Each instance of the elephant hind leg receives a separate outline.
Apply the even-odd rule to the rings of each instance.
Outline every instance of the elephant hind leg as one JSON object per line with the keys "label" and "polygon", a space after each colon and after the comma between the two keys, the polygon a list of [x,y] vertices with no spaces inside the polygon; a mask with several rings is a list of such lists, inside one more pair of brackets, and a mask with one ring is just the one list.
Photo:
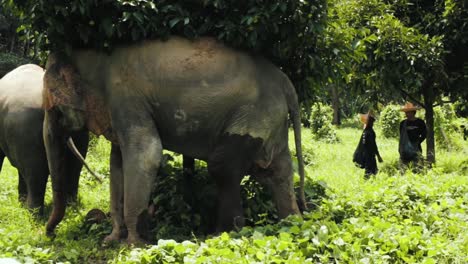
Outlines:
{"label": "elephant hind leg", "polygon": [[[27,190],[25,181],[18,169],[18,200],[23,203],[24,202],[26,201],[27,195]],[[0,150],[0,172],[1,172],[4,160],[5,156],[6,157],[2,150]]]}
{"label": "elephant hind leg", "polygon": [[23,170],[22,169],[21,175],[24,180],[26,184],[27,192],[27,196],[26,203],[29,209],[34,209],[38,208],[41,215],[43,211],[45,191],[48,177],[48,169],[45,163],[43,167],[35,165],[37,166],[29,166]]}
{"label": "elephant hind leg", "polygon": [[243,227],[245,221],[243,217],[243,210],[241,202],[240,189],[240,183],[243,177],[249,170],[253,163],[253,158],[261,146],[261,140],[250,137],[251,136],[226,135],[218,144],[208,161],[208,169],[211,176],[215,179],[218,190],[218,208],[216,232],[228,231],[237,228]]}
{"label": "elephant hind leg", "polygon": [[195,162],[194,158],[184,155],[183,156],[183,174],[184,188],[183,193],[184,201],[190,206],[191,210],[191,217],[193,218],[195,212],[194,211],[195,203],[194,205],[193,179],[195,172]]}
{"label": "elephant hind leg", "polygon": [[25,203],[27,199],[27,193],[28,195],[27,189],[27,185],[23,175],[18,171],[18,200],[23,203]]}
{"label": "elephant hind leg", "polygon": [[276,155],[269,167],[266,169],[256,168],[252,173],[255,179],[263,185],[267,186],[269,190],[271,190],[278,212],[279,218],[284,218],[292,214],[300,214],[294,190],[293,175],[292,163],[290,153],[287,146],[283,151]]}

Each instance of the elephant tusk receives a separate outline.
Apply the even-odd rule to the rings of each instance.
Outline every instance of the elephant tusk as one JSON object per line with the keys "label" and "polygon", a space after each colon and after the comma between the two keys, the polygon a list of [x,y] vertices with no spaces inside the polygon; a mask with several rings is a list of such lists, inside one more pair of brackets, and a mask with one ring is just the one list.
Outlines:
{"label": "elephant tusk", "polygon": [[85,161],[85,160],[81,154],[76,147],[72,138],[70,136],[67,141],[67,145],[75,156],[79,159],[88,171],[89,173],[93,175],[96,180],[100,183],[102,183],[102,182],[101,178],[94,173],[89,167]]}

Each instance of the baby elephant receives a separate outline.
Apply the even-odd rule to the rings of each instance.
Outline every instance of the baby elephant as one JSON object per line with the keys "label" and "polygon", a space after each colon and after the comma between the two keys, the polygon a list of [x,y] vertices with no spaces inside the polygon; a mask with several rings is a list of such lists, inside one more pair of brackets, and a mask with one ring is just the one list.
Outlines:
{"label": "baby elephant", "polygon": [[[42,94],[44,70],[37,65],[29,64],[18,67],[4,76],[0,81],[0,170],[5,157],[7,157],[12,165],[18,169],[19,182],[18,187],[19,199],[25,202],[30,209],[38,208],[41,214],[43,210],[45,189],[49,173],[48,164],[42,136],[44,113],[42,106]],[[61,160],[67,163],[66,170],[67,178],[69,182],[67,190],[59,190],[70,200],[76,200],[80,172],[83,164],[67,149]],[[86,154],[88,143],[88,132],[78,132],[73,135],[74,141],[82,155]]]}

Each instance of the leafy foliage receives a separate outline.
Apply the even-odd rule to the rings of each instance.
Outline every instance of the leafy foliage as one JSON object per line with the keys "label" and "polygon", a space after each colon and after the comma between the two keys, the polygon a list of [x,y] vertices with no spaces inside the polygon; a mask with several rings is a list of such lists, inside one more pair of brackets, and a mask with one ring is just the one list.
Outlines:
{"label": "leafy foliage", "polygon": [[[166,192],[160,204],[175,223],[165,219],[163,214],[158,215],[158,231],[167,228],[165,235],[154,245],[142,248],[134,248],[122,244],[110,247],[102,247],[101,243],[104,236],[109,234],[111,225],[109,219],[99,224],[89,224],[85,222],[85,214],[92,208],[99,208],[108,213],[109,194],[108,178],[104,184],[97,184],[89,174],[83,174],[80,183],[80,203],[70,207],[65,218],[57,230],[57,237],[53,240],[46,238],[44,232],[45,219],[37,219],[17,201],[17,173],[6,161],[1,172],[0,201],[3,205],[0,211],[0,258],[7,257],[28,263],[67,263],[172,263],[176,262],[201,263],[253,263],[319,263],[339,262],[350,263],[399,263],[403,262],[432,263],[462,263],[467,262],[467,191],[468,156],[466,143],[461,151],[453,152],[441,151],[439,161],[428,174],[397,174],[380,173],[369,181],[362,178],[362,171],[354,167],[350,160],[356,140],[362,129],[348,128],[336,130],[343,142],[335,144],[314,140],[311,133],[304,133],[304,153],[319,150],[320,155],[312,155],[314,163],[306,167],[309,177],[306,192],[316,205],[311,211],[305,213],[303,219],[292,217],[278,223],[265,222],[234,232],[207,237],[196,234],[182,237],[179,229],[172,228],[181,226],[174,217],[178,212],[185,212],[176,203],[174,213],[170,211],[171,201],[178,202],[182,194],[179,183],[171,179],[164,183]],[[108,175],[108,159],[110,144],[103,139],[95,140],[87,158],[93,168],[99,165],[106,168],[102,173]],[[397,143],[395,139],[382,139],[378,141],[380,151],[389,166],[397,166],[398,160]],[[167,160],[165,170],[180,175],[180,157],[174,155],[174,160]],[[203,163],[197,163],[197,177],[203,177]],[[51,195],[48,187],[46,203],[50,203]],[[321,184],[312,184],[311,177]],[[175,184],[176,191],[169,189]],[[161,182],[168,177],[162,175]]]}
{"label": "leafy foliage", "polygon": [[[359,84],[365,88],[374,88],[374,92],[378,97],[391,98],[394,91],[410,93],[420,88],[427,75],[442,67],[442,59],[443,47],[440,36],[433,36],[422,34],[415,28],[407,26],[394,16],[391,4],[386,4],[380,1],[362,0],[343,2],[338,7],[338,15],[352,28],[357,30],[358,45],[364,45],[365,55],[365,60],[357,70]],[[372,100],[378,101],[376,97]]]}
{"label": "leafy foliage", "polygon": [[[196,173],[189,183],[182,175],[182,168],[181,155],[165,153],[156,182],[156,186],[152,200],[156,207],[153,237],[158,238],[171,238],[177,240],[189,239],[193,235],[204,235],[213,232],[215,227],[217,192],[215,182],[209,175],[205,163],[200,161],[196,161]],[[278,221],[277,211],[270,191],[249,176],[245,176],[241,183],[241,195],[246,225],[255,226],[272,224]],[[305,187],[307,201],[312,207],[326,197],[324,183],[309,181]]]}
{"label": "leafy foliage", "polygon": [[321,103],[317,103],[312,106],[310,115],[309,120],[311,131],[315,138],[321,140],[328,142],[338,142],[339,140],[336,134],[336,132],[332,124],[332,119],[333,119],[332,115],[333,111],[331,107],[327,105]]}
{"label": "leafy foliage", "polygon": [[314,71],[320,70],[315,67],[316,42],[324,26],[326,15],[326,1],[303,1],[295,0],[279,1],[196,0],[190,1],[168,0],[161,1],[131,0],[105,1],[83,1],[79,0],[67,1],[35,1],[16,1],[15,7],[10,0],[1,0],[18,9],[19,14],[30,19],[31,30],[43,33],[48,40],[43,42],[43,49],[60,50],[85,47],[110,51],[118,44],[140,41],[146,39],[164,39],[172,35],[184,36],[191,39],[203,36],[214,37],[232,47],[263,55],[279,66],[292,80],[302,97],[307,97],[307,77],[313,76]]}
{"label": "leafy foliage", "polygon": [[[31,30],[27,21],[22,18],[17,16],[5,5],[4,1],[0,0],[0,53],[7,53],[14,54],[19,57],[26,57],[30,60],[36,62],[38,58],[44,55],[39,49],[39,45],[43,40],[38,33]],[[35,35],[35,38],[30,37]]]}
{"label": "leafy foliage", "polygon": [[[217,194],[215,182],[208,174],[205,163],[197,162],[196,173],[189,183],[182,175],[182,168],[181,155],[173,155],[166,153],[159,173],[156,182],[156,188],[152,200],[155,205],[156,209],[154,218],[157,222],[154,232],[154,237],[161,238],[166,238],[170,237],[177,240],[190,238],[194,234],[203,235],[214,231],[216,215],[216,208]],[[241,184],[243,186],[241,195],[243,202],[246,220],[247,224],[262,224],[271,223],[277,220],[276,209],[271,199],[271,195],[260,185],[255,181],[246,176]]]}
{"label": "leafy foliage", "polygon": [[[248,227],[237,233],[224,233],[218,237],[201,241],[177,243],[173,240],[159,240],[158,244],[146,249],[134,249],[121,252],[114,263],[165,262],[191,262],[200,263],[218,261],[225,263],[240,263],[265,262],[284,263],[353,262],[393,262],[443,263],[462,262],[467,261],[467,256],[459,251],[463,249],[466,238],[459,233],[466,227],[467,216],[463,212],[466,206],[464,203],[466,187],[462,185],[454,185],[450,177],[440,181],[440,173],[431,173],[425,176],[415,175],[407,175],[403,177],[388,177],[362,187],[363,191],[353,197],[332,192],[332,198],[324,201],[318,211],[306,213],[303,220],[293,216],[278,224],[252,228]],[[421,178],[439,179],[438,183],[431,185],[422,183]],[[440,219],[448,219],[444,224]]]}
{"label": "leafy foliage", "polygon": [[24,64],[30,63],[30,60],[27,59],[11,53],[1,53],[0,51],[0,78],[1,78],[7,73],[11,71],[17,67]]}
{"label": "leafy foliage", "polygon": [[352,1],[331,1],[340,25],[349,27],[354,36],[348,39],[354,39],[355,45],[364,47],[356,49],[358,56],[365,58],[352,71],[347,74],[350,84],[357,92],[356,96],[361,96],[365,93],[370,102],[378,102],[386,104],[390,101],[397,101],[400,97],[417,102],[428,110],[426,114],[426,123],[428,127],[427,150],[427,159],[429,163],[435,162],[435,152],[433,124],[433,107],[437,102],[441,102],[444,96],[448,96],[453,99],[466,97],[468,56],[462,51],[468,41],[468,10],[466,1],[460,0],[441,0],[435,1],[417,0],[413,1],[401,0],[392,1],[368,0],[354,0]]}
{"label": "leafy foliage", "polygon": [[403,120],[402,112],[400,110],[400,106],[396,105],[388,105],[381,111],[380,116],[378,123],[381,128],[383,136],[389,138],[397,138],[399,135],[400,122]]}
{"label": "leafy foliage", "polygon": [[445,105],[434,107],[435,119],[435,138],[437,143],[443,148],[456,150],[461,148],[462,144],[461,142],[462,138],[462,134],[460,130],[461,122],[458,122],[458,119],[454,110],[454,104],[445,104]]}
{"label": "leafy foliage", "polygon": [[449,96],[454,99],[467,96],[466,86],[468,85],[468,56],[465,51],[468,40],[468,3],[463,0],[438,0],[434,1],[420,0],[415,0],[410,2],[406,0],[400,0],[396,1],[391,1],[394,11],[395,16],[401,20],[406,26],[417,28],[422,34],[426,34],[430,36],[440,36],[444,51],[441,57],[444,62],[443,73],[435,78],[436,86],[440,93],[444,93],[444,96]]}

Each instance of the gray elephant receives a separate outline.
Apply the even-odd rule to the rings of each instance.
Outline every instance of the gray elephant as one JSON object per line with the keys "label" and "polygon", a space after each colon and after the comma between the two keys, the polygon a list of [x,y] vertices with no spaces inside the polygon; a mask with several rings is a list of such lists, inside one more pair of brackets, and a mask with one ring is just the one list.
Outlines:
{"label": "gray elephant", "polygon": [[67,181],[63,163],[59,162],[60,150],[70,132],[86,128],[98,135],[103,135],[112,142],[110,169],[112,232],[104,241],[120,240],[128,232],[127,243],[141,242],[141,236],[137,231],[138,219],[147,208],[154,179],[159,167],[163,148],[207,162],[209,172],[216,181],[218,193],[217,231],[229,230],[244,224],[240,193],[240,181],[245,174],[253,175],[271,188],[279,216],[283,218],[291,214],[300,214],[293,189],[292,163],[288,145],[288,112],[292,117],[300,172],[302,182],[304,171],[301,150],[299,107],[295,90],[287,76],[265,59],[234,50],[210,38],[201,38],[193,41],[173,36],[166,41],[153,40],[119,47],[109,54],[88,50],[75,50],[67,57],[57,54],[51,54],[48,59],[44,81],[44,100],[46,112],[44,124],[44,135],[47,154],[50,162],[54,200],[60,206],[55,206],[47,226],[47,231],[50,235],[62,218],[65,209],[57,191],[64,188]]}
{"label": "gray elephant", "polygon": [[[5,157],[7,157],[12,165],[17,168],[19,182],[18,186],[19,200],[26,201],[28,208],[38,208],[42,213],[44,202],[44,194],[49,173],[42,133],[44,114],[42,107],[42,94],[44,70],[37,65],[29,64],[18,67],[4,76],[0,81],[0,170]],[[66,173],[68,182],[65,194],[67,199],[76,200],[77,194],[79,177],[82,166],[81,162],[73,156],[72,152],[67,150],[60,160],[67,168]],[[82,132],[73,132],[72,136],[83,155],[87,152],[88,136],[87,130]]]}

